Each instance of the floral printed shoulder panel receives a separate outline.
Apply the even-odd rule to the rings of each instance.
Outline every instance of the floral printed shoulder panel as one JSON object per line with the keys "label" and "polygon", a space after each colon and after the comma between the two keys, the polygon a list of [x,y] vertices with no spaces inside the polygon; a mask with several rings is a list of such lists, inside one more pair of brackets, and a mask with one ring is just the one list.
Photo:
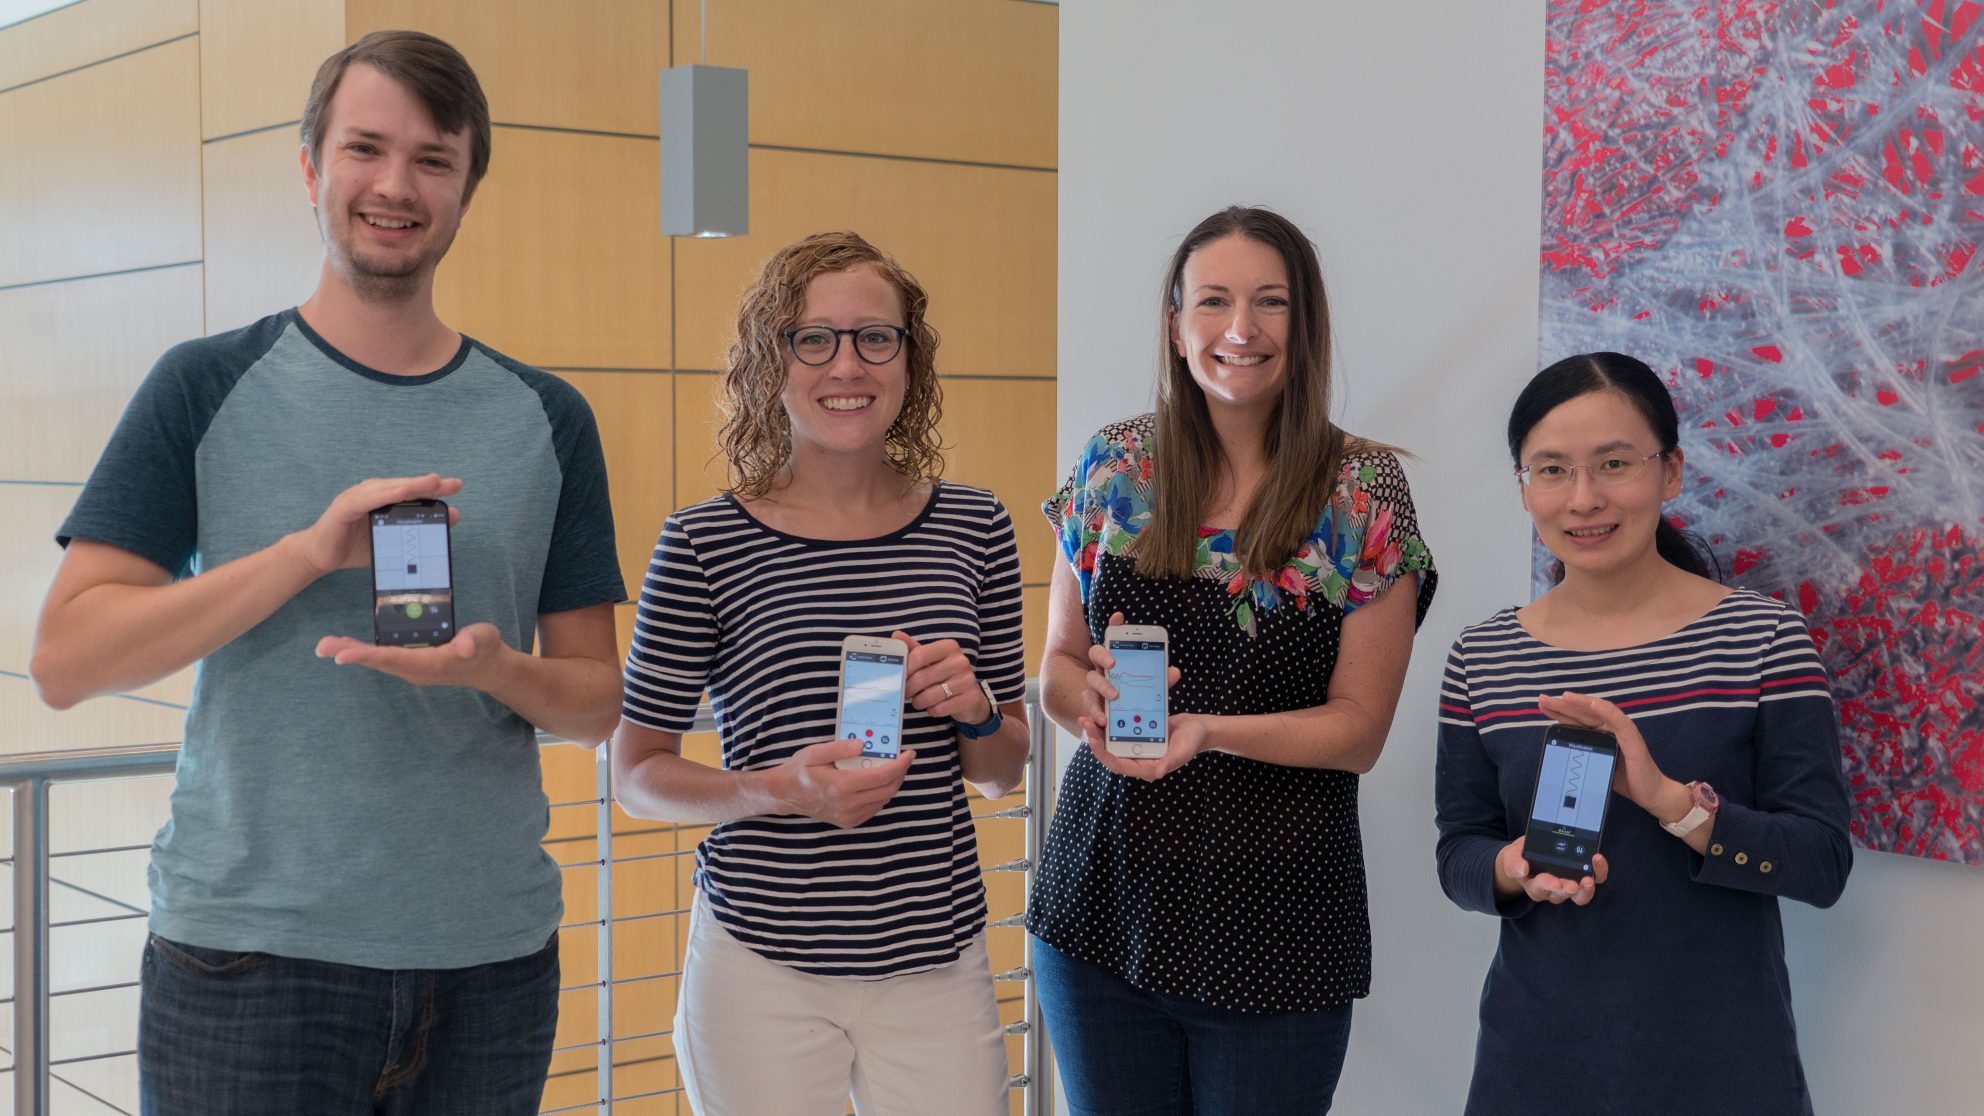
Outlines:
{"label": "floral printed shoulder panel", "polygon": [[[1379,595],[1398,575],[1433,572],[1432,556],[1421,538],[1403,471],[1392,453],[1376,451],[1346,456],[1329,503],[1305,546],[1271,578],[1246,578],[1235,555],[1233,531],[1201,526],[1194,576],[1223,583],[1230,598],[1234,622],[1251,635],[1256,614],[1284,606],[1307,611],[1317,599],[1350,612]],[[1154,464],[1151,448],[1156,416],[1148,414],[1105,427],[1087,442],[1067,482],[1042,508],[1058,535],[1062,554],[1078,575],[1086,602],[1099,555],[1124,556],[1151,518]],[[1422,577],[1422,613],[1432,578]]]}

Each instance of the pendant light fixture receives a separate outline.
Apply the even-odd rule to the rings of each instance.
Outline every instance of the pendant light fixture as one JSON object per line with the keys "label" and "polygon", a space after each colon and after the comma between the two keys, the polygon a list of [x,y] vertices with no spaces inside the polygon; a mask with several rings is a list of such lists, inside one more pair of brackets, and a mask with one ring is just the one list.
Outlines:
{"label": "pendant light fixture", "polygon": [[707,66],[707,2],[701,8],[701,63],[668,68],[660,76],[660,139],[661,233],[666,236],[717,238],[748,234],[748,95],[746,69]]}

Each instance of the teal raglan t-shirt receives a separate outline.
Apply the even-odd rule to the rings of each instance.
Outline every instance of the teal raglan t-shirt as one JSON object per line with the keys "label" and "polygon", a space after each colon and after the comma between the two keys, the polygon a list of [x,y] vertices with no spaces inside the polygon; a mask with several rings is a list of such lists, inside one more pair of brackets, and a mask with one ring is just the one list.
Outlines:
{"label": "teal raglan t-shirt", "polygon": [[[198,665],[168,824],[156,836],[151,857],[152,931],[177,942],[390,969],[453,968],[515,958],[542,948],[562,917],[560,870],[540,846],[549,822],[533,726],[491,697],[465,687],[419,687],[362,667],[340,667],[313,654],[322,635],[373,638],[370,571],[332,572]],[[139,388],[58,536],[112,544],[186,577],[262,549],[315,521],[338,492],[368,477],[438,474],[463,477],[451,547],[457,624],[492,622],[513,648],[532,650],[537,615],[623,601],[601,446],[590,409],[572,386],[466,339],[450,364],[424,377],[394,377],[363,367],[329,347],[293,310],[167,351]]]}

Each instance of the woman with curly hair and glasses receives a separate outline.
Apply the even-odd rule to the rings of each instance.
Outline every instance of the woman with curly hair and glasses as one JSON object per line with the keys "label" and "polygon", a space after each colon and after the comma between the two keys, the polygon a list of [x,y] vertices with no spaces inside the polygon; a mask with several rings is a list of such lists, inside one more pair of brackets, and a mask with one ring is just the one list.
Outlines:
{"label": "woman with curly hair and glasses", "polygon": [[[1005,1113],[1006,1059],[983,936],[987,910],[963,779],[996,798],[1020,782],[1027,753],[1019,564],[1009,515],[989,492],[941,480],[940,395],[925,290],[893,260],[853,233],[818,233],[774,253],[744,297],[721,388],[730,490],[668,517],[642,590],[613,755],[616,798],[633,815],[715,826],[697,850],[696,887],[673,1038],[690,1103],[705,1115],[842,1113],[850,1091],[862,1116]],[[900,755],[878,766],[838,768],[863,752],[859,741],[834,739],[841,642],[851,635],[896,638],[908,647]],[[717,713],[722,768],[685,759],[680,747],[705,689]]]}

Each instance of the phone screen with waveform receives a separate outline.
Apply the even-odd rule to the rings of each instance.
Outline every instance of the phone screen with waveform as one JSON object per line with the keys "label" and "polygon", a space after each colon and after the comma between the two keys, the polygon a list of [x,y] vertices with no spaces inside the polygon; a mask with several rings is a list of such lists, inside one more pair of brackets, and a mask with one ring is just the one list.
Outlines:
{"label": "phone screen with waveform", "polygon": [[1573,878],[1590,873],[1601,842],[1611,794],[1611,781],[1616,759],[1616,747],[1605,734],[1587,734],[1596,739],[1579,739],[1586,734],[1555,725],[1546,736],[1525,839],[1524,857],[1550,871]]}

